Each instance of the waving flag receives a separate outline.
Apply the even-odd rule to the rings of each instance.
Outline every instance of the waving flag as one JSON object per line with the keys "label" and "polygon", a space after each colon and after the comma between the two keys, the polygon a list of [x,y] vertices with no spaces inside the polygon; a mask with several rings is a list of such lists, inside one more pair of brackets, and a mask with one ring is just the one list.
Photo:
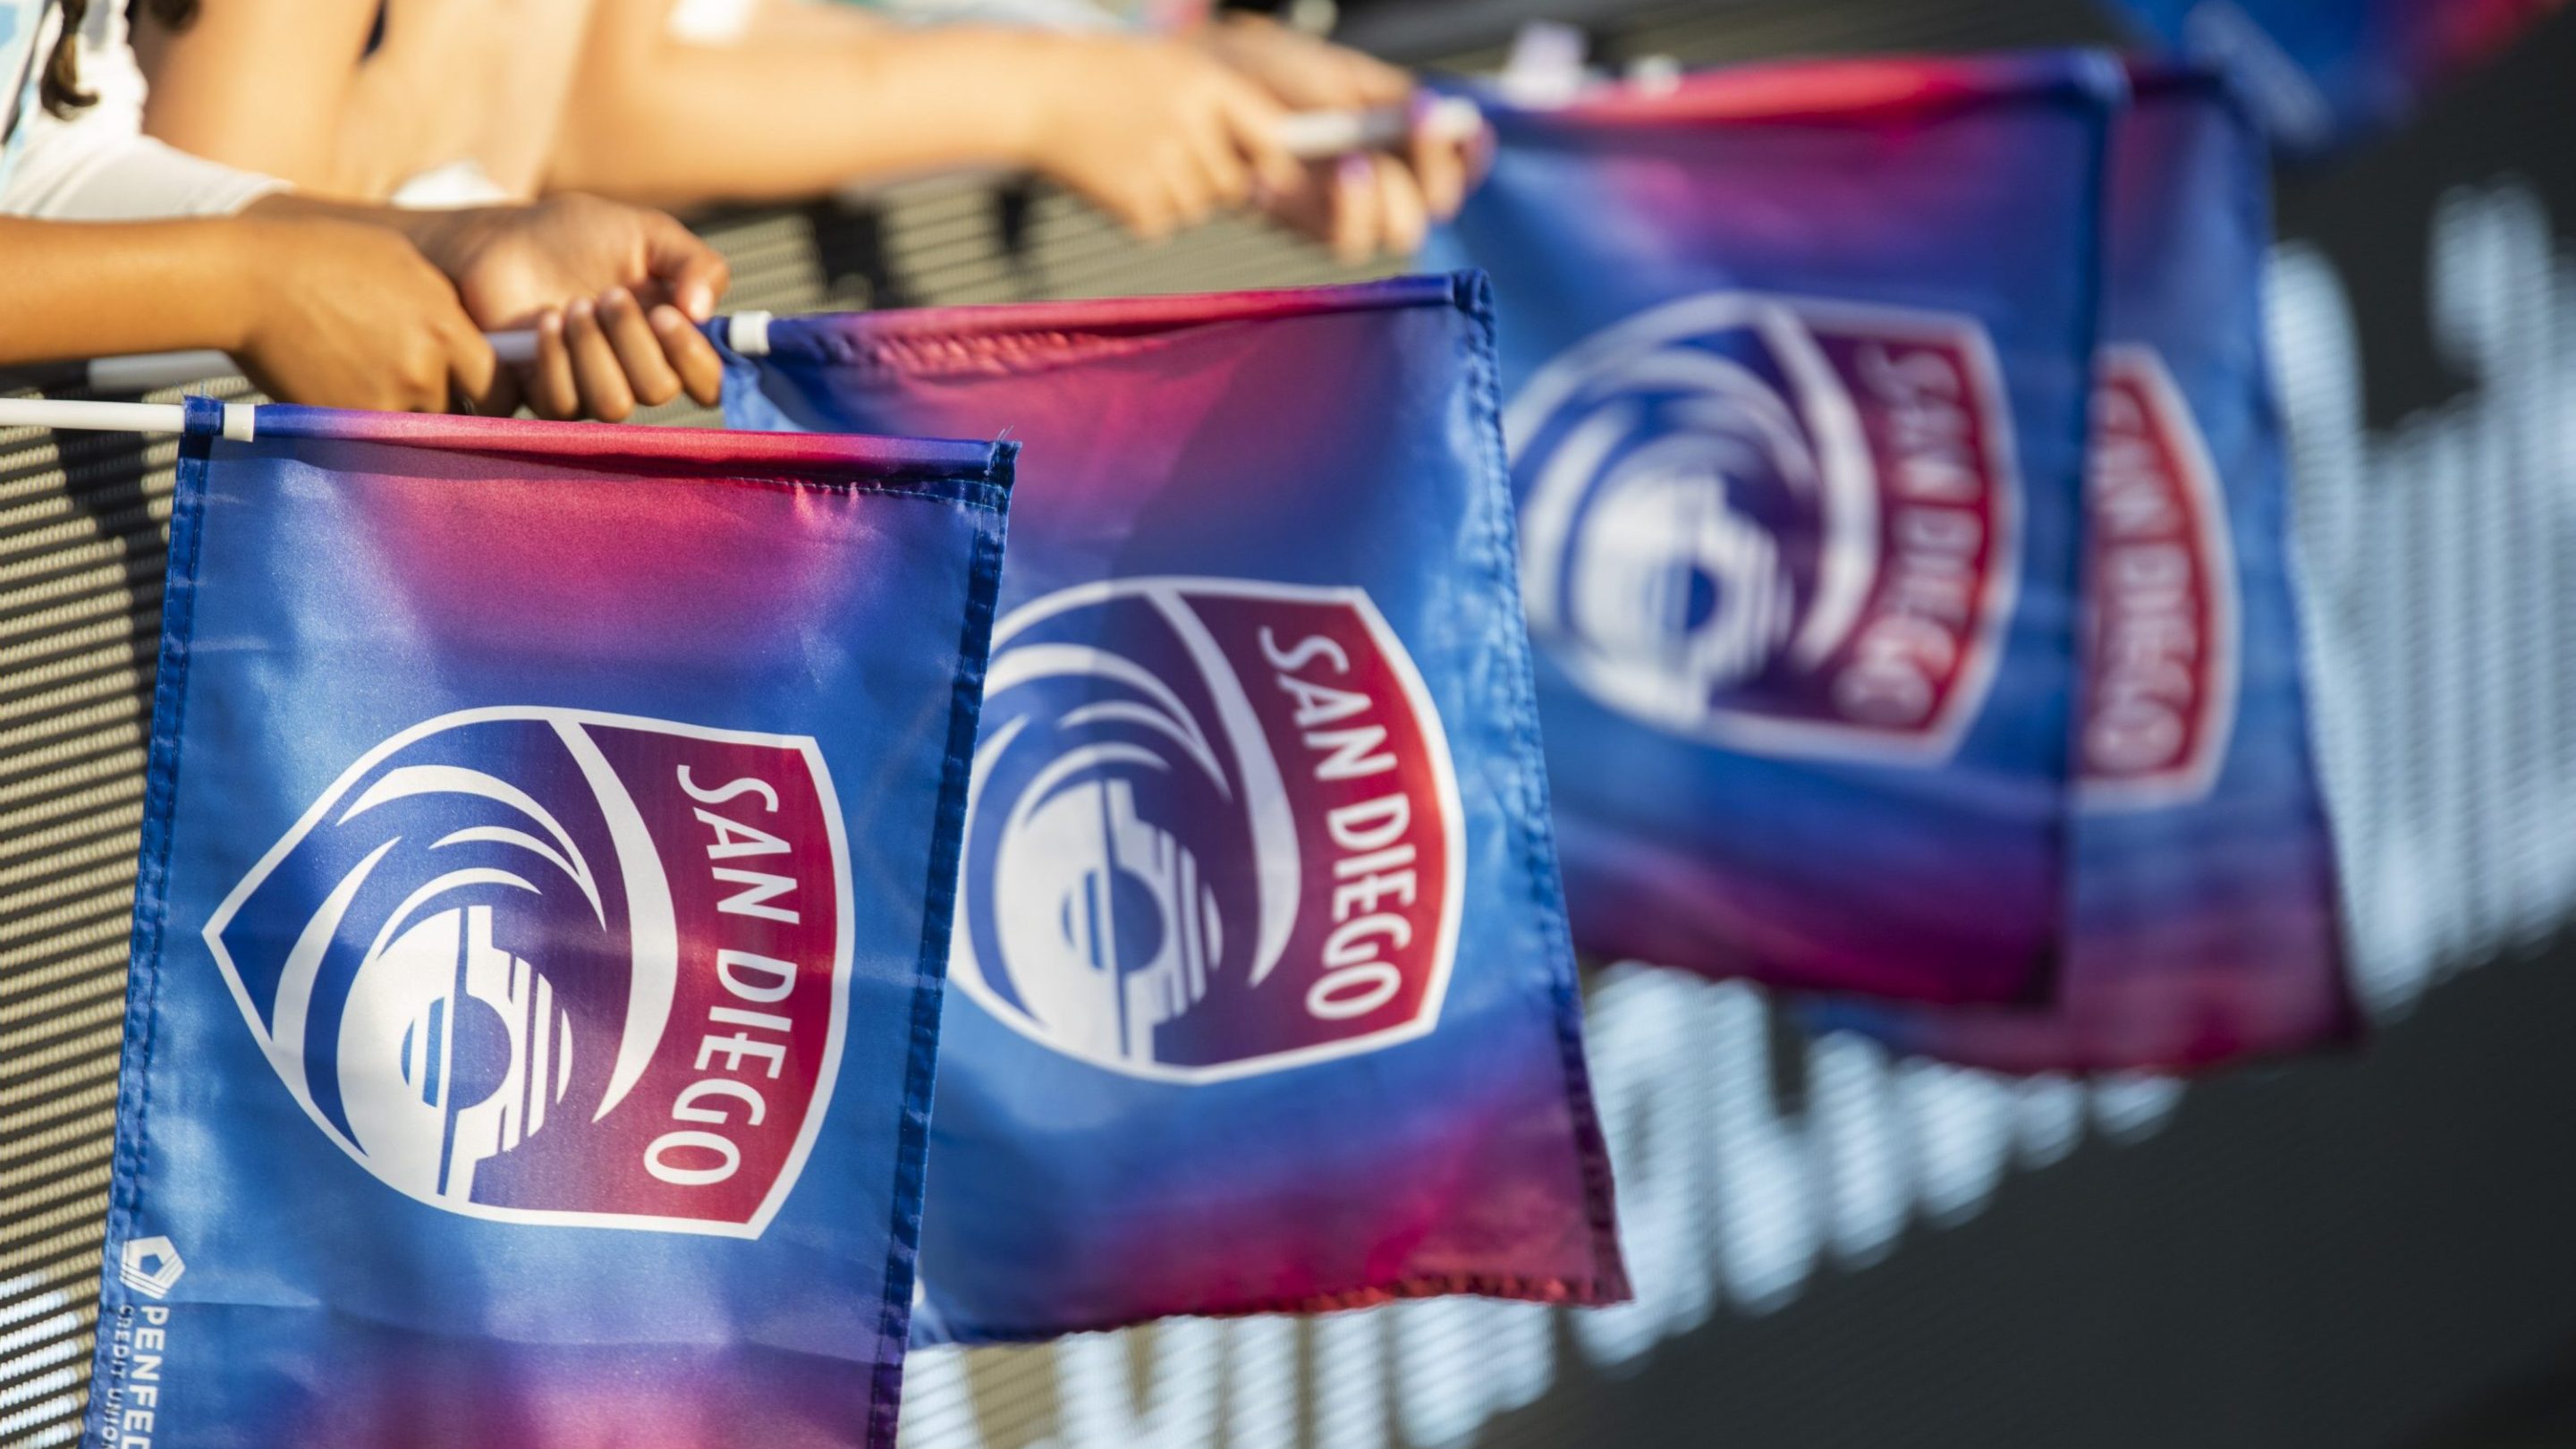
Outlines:
{"label": "waving flag", "polygon": [[2102,148],[2121,78],[2103,58],[2067,54],[1981,61],[1835,63],[1708,74],[1662,92],[1615,91],[1557,110],[1493,109],[1500,145],[1492,176],[1460,215],[1454,240],[1494,273],[1503,303],[1503,386],[1545,735],[1576,940],[1586,949],[1791,986],[1950,1002],[2038,1000],[2053,989],[2061,930],[2086,386],[2096,330]]}
{"label": "waving flag", "polygon": [[2561,0],[2114,0],[2115,7],[2149,36],[2184,55],[2225,69],[2253,102],[2273,142],[2292,153],[2318,153],[2405,121],[2429,91],[2501,52],[2527,29],[2558,9]]}
{"label": "waving flag", "polygon": [[1449,1291],[1593,1303],[1623,1295],[1604,1158],[1583,1072],[1572,956],[1559,907],[1493,398],[1490,324],[1480,279],[1436,277],[1309,291],[778,320],[755,357],[732,357],[726,411],[736,425],[1006,433],[1029,447],[975,767],[932,1146],[919,1337],[1031,1339],[1168,1315],[1316,1309]]}
{"label": "waving flag", "polygon": [[2287,546],[2285,457],[2263,347],[2260,281],[2269,235],[2261,139],[2218,81],[2182,73],[2143,76],[2114,144],[2106,298],[2087,492],[2088,573],[2078,752],[2082,777],[2063,996],[2049,1009],[1891,1011],[1846,1002],[1817,1008],[1820,1020],[1868,1029],[1902,1047],[1972,1064],[2016,1070],[2185,1067],[2304,1048],[2350,1035],[2358,1019],[2347,993],[2331,849],[2309,746]]}
{"label": "waving flag", "polygon": [[193,400],[173,517],[89,1444],[352,1445],[891,1446],[918,1227],[926,1111],[971,743],[998,572],[1010,450],[985,444],[785,437],[222,407]]}

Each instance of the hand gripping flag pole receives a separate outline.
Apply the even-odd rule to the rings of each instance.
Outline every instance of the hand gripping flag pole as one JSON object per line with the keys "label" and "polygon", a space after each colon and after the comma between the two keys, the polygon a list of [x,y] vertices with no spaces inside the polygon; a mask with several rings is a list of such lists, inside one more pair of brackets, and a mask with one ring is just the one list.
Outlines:
{"label": "hand gripping flag pole", "polygon": [[[1480,133],[1485,122],[1473,101],[1453,96],[1435,98],[1417,115],[1403,106],[1343,111],[1311,111],[1288,116],[1279,137],[1286,149],[1303,160],[1322,160],[1356,151],[1393,147],[1417,131],[1439,139],[1466,141]],[[232,375],[237,366],[222,352],[205,348],[98,358],[86,363],[85,382],[91,392],[137,394]],[[486,334],[501,362],[520,366],[534,360],[537,336],[533,330],[512,330]],[[176,423],[46,422],[30,419],[31,426],[179,431]]]}

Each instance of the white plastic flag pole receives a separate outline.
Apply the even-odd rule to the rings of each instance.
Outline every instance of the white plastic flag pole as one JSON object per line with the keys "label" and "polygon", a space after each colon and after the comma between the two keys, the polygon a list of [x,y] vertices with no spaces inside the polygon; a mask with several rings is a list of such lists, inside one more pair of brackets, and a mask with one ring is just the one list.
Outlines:
{"label": "white plastic flag pole", "polygon": [[[98,358],[87,363],[86,384],[91,391],[131,394],[187,385],[234,374],[238,369],[227,355],[214,350],[192,350]],[[536,354],[536,333],[529,329],[486,334],[499,362],[518,365],[533,361]]]}
{"label": "white plastic flag pole", "polygon": [[[1357,111],[1309,111],[1288,116],[1280,137],[1287,150],[1302,159],[1321,160],[1356,151],[1394,147],[1415,133],[1415,119],[1406,107],[1391,107]],[[1439,140],[1463,141],[1471,139],[1484,127],[1482,114],[1471,100],[1453,96],[1436,99],[1421,120],[1422,130]]]}
{"label": "white plastic flag pole", "polygon": [[[178,434],[185,431],[185,408],[181,405],[0,398],[0,427],[35,427],[64,430]],[[222,435],[230,440],[253,441],[255,408],[247,404],[224,404]]]}

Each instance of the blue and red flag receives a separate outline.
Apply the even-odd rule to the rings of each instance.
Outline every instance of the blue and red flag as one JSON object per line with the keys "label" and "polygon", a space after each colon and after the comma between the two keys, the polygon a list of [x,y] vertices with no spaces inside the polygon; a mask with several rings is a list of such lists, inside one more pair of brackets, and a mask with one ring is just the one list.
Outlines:
{"label": "blue and red flag", "polygon": [[2019,1071],[2192,1067],[2340,1041],[2358,1028],[2342,950],[2333,854],[2309,743],[2297,612],[2287,551],[2285,451],[2264,347],[2262,277],[2270,232],[2263,142],[2227,87],[2210,75],[2142,73],[2113,147],[2105,301],[2086,498],[2087,570],[2078,738],[2079,798],[2062,994],[2049,1008],[1890,1010],[1852,1002],[1816,1007],[1817,1020],[1869,1030],[1899,1047],[1970,1064]]}
{"label": "blue and red flag", "polygon": [[1011,452],[988,444],[792,437],[222,407],[194,399],[173,511],[89,1444],[350,1445],[891,1446],[912,1286],[930,1080],[970,754],[998,572]]}
{"label": "blue and red flag", "polygon": [[2113,0],[2113,6],[2146,35],[2184,56],[2226,70],[2253,105],[2274,144],[2293,154],[2317,154],[2404,122],[2432,90],[2486,61],[2560,6],[2561,0]]}
{"label": "blue and red flag", "polygon": [[1491,176],[1459,216],[1452,241],[1493,272],[1503,305],[1503,387],[1545,736],[1574,931],[1584,949],[1802,988],[1949,1002],[2038,1000],[2053,990],[2061,940],[2086,393],[2097,328],[2102,158],[2123,78],[2106,57],[2057,53],[1987,60],[1842,62],[1709,73],[1664,90],[1607,91],[1560,109],[1491,108],[1499,146]]}
{"label": "blue and red flag", "polygon": [[1447,1291],[1593,1303],[1623,1296],[1605,1159],[1584,1076],[1573,963],[1558,896],[1496,415],[1489,312],[1480,278],[1427,277],[1308,291],[805,318],[770,323],[762,356],[731,356],[726,416],[738,426],[1006,434],[1027,444],[976,763],[932,1143],[920,1338],[1026,1340],[1170,1315],[1310,1310]]}

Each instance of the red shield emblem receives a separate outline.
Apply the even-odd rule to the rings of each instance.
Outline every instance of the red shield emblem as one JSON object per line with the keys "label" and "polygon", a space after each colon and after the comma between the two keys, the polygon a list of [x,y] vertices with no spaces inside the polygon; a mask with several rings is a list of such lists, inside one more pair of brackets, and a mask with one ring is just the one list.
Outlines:
{"label": "red shield emblem", "polygon": [[495,708],[445,716],[404,731],[352,765],[220,906],[203,933],[272,1064],[316,1125],[378,1178],[418,1200],[458,1213],[501,1221],[756,1235],[792,1188],[828,1103],[843,1038],[853,928],[840,811],[814,742],[578,711]]}
{"label": "red shield emblem", "polygon": [[2087,526],[2079,775],[2089,806],[2154,806],[2196,799],[2210,788],[2232,724],[2236,679],[2234,570],[2222,497],[2205,445],[2182,396],[2155,351],[2137,345],[2104,348],[2098,359],[2086,490]]}
{"label": "red shield emblem", "polygon": [[1506,417],[1522,520],[1524,591],[1534,638],[1578,686],[1608,707],[1668,731],[1758,753],[1928,761],[1944,759],[1983,700],[2015,589],[2020,500],[1999,373],[1983,329],[1965,316],[1738,293],[1687,297],[1626,320],[1563,354],[1533,377]]}
{"label": "red shield emblem", "polygon": [[1215,579],[1138,578],[1062,591],[1015,611],[997,628],[978,745],[952,981],[1000,1020],[1061,1052],[1124,1074],[1183,1082],[1219,1080],[1382,1047],[1430,1030],[1446,986],[1460,912],[1461,818],[1444,733],[1412,663],[1364,592]]}

